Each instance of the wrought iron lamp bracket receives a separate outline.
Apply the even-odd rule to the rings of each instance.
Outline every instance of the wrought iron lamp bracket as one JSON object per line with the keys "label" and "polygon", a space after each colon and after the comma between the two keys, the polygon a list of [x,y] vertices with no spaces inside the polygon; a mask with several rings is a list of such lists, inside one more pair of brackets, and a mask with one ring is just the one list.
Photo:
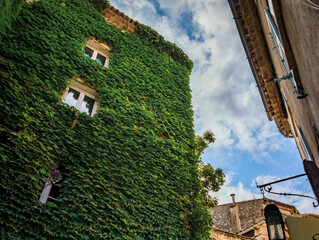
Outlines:
{"label": "wrought iron lamp bracket", "polygon": [[272,194],[287,196],[296,196],[301,197],[310,198],[314,200],[316,201],[312,203],[315,208],[319,206],[319,201],[317,198],[310,196],[299,194],[287,193],[283,193],[273,192],[272,189],[272,184],[274,184],[285,181],[293,179],[299,177],[307,175],[305,174],[301,174],[296,176],[295,176],[272,182],[260,185],[259,184],[258,186],[256,181],[256,187],[259,188],[264,200],[266,199],[265,196],[265,192]]}

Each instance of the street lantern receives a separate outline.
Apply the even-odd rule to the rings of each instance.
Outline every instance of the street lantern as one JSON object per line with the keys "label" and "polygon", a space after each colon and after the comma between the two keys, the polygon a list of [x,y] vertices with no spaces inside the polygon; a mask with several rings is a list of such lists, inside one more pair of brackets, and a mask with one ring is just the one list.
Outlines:
{"label": "street lantern", "polygon": [[277,206],[273,204],[270,204],[266,206],[264,210],[264,215],[265,215],[268,233],[269,240],[286,240],[285,235],[283,219],[281,214]]}

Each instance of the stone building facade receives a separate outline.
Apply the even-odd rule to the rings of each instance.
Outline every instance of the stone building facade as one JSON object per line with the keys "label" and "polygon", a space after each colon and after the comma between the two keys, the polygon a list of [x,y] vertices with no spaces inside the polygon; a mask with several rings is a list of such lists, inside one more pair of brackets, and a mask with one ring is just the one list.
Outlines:
{"label": "stone building facade", "polygon": [[[211,209],[210,211],[213,218],[214,228],[213,226],[212,234],[216,240],[231,239],[247,239],[268,240],[268,235],[264,215],[264,210],[265,206],[271,203],[277,205],[284,219],[293,214],[298,214],[298,210],[293,206],[276,201],[268,199],[264,200],[265,199],[254,199],[246,201],[236,202],[233,194],[232,199],[232,203],[219,205]],[[286,227],[286,236],[288,240],[289,238],[288,229]]]}

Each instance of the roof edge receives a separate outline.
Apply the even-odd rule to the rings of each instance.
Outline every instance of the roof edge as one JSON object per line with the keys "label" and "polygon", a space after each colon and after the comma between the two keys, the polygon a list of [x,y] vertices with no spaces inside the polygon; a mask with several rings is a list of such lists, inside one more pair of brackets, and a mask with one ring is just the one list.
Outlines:
{"label": "roof edge", "polygon": [[288,122],[288,118],[284,102],[278,84],[274,80],[275,77],[273,65],[268,55],[269,50],[265,40],[256,5],[253,1],[241,0],[228,0],[239,34],[242,43],[259,91],[267,116],[270,121],[275,119],[279,132],[286,137],[291,137],[291,130]]}

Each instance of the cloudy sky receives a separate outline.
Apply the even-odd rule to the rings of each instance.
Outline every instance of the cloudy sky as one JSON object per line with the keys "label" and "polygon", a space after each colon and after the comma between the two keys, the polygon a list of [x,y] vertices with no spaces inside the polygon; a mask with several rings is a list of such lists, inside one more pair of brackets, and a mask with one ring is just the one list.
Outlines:
{"label": "cloudy sky", "polygon": [[[256,188],[255,181],[260,184],[304,173],[302,162],[293,139],[287,139],[280,134],[274,122],[268,120],[254,79],[251,73],[227,0],[110,0],[112,5],[133,19],[151,27],[164,36],[166,40],[176,43],[194,62],[194,67],[190,78],[193,100],[192,100],[195,113],[194,120],[196,134],[201,135],[208,130],[213,131],[217,140],[205,152],[203,156],[204,162],[209,163],[214,167],[219,167],[223,169],[226,175],[226,183],[219,192],[211,194],[218,197],[221,204],[231,202],[230,194],[235,192],[237,201],[261,198],[260,191]],[[274,191],[313,195],[306,176],[294,180],[274,185]],[[300,212],[305,213],[310,212],[319,214],[319,209],[312,208],[312,201],[304,198],[278,196],[268,194],[267,197],[296,206]]]}

